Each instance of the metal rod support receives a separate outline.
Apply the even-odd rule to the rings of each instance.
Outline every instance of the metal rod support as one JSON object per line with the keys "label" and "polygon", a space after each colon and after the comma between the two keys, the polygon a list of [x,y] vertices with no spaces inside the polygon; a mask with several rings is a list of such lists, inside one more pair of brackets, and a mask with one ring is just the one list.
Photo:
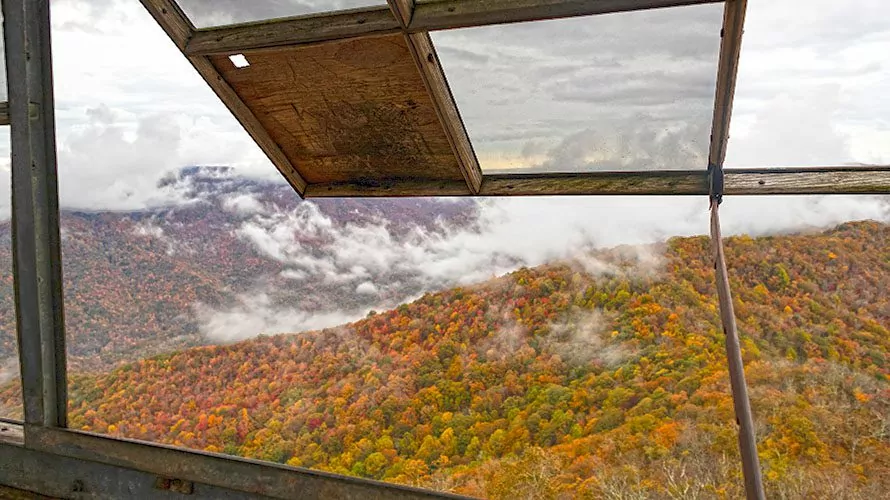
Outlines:
{"label": "metal rod support", "polygon": [[721,319],[725,340],[733,403],[739,432],[738,437],[745,483],[745,489],[748,500],[765,500],[753,421],[745,376],[726,265],[719,218],[719,200],[711,198],[711,238],[717,281],[717,288]]}

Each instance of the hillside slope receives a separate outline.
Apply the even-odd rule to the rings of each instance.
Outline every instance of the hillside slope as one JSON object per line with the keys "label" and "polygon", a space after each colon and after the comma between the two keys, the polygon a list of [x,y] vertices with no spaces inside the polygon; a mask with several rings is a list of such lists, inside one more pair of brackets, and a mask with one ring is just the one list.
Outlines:
{"label": "hillside slope", "polygon": [[[81,212],[66,210],[62,213],[62,247],[67,337],[70,366],[75,370],[105,368],[168,351],[251,336],[269,326],[292,329],[301,322],[299,317],[283,325],[264,325],[262,321],[217,332],[209,323],[214,312],[244,309],[243,297],[262,297],[267,310],[287,309],[308,315],[329,313],[325,308],[334,303],[338,310],[357,313],[372,307],[392,306],[426,289],[428,284],[409,279],[392,269],[367,268],[337,281],[324,280],[325,272],[339,271],[337,261],[327,269],[316,269],[317,261],[302,263],[285,254],[288,245],[300,249],[300,257],[324,255],[335,242],[327,241],[339,232],[381,231],[396,245],[415,231],[434,233],[455,225],[466,226],[475,219],[476,207],[472,201],[400,200],[337,200],[301,201],[288,185],[248,180],[223,167],[192,167],[165,181],[168,188],[182,194],[183,202],[172,206],[133,212]],[[15,356],[15,319],[13,307],[11,245],[9,221],[0,222],[0,380],[2,384],[4,360]],[[365,281],[375,282],[376,293],[356,293],[356,287]],[[361,258],[342,266],[351,267],[362,263]]]}
{"label": "hillside slope", "polygon": [[[523,269],[488,283],[423,296],[417,301],[340,328],[256,339],[229,346],[204,347],[147,359],[102,376],[74,378],[71,393],[71,427],[496,498],[742,498],[736,439],[707,238],[678,238],[648,250],[621,248],[591,256],[588,260]],[[727,239],[727,253],[769,498],[876,498],[890,489],[890,261],[890,226],[864,222],[846,224],[821,234]],[[6,402],[15,401],[14,390],[5,391]]]}

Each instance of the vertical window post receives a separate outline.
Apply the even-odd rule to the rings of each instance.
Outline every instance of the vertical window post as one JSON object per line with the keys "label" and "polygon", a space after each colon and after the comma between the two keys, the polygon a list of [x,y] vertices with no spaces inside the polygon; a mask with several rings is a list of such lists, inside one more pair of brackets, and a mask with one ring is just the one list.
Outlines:
{"label": "vertical window post", "polygon": [[50,33],[49,0],[2,0],[8,85],[12,160],[12,226],[15,303],[26,429],[25,438],[27,446],[29,426],[65,427],[67,411],[67,390],[58,197],[53,88]]}
{"label": "vertical window post", "polygon": [[725,0],[724,15],[718,71],[708,168],[710,208],[711,216],[710,231],[722,328],[724,335],[729,375],[738,432],[738,441],[742,464],[746,496],[748,500],[765,500],[765,495],[762,480],[762,474],[757,449],[753,418],[747,388],[722,240],[719,216],[719,209],[724,193],[724,173],[723,168],[729,135],[729,131],[747,4],[747,0]]}

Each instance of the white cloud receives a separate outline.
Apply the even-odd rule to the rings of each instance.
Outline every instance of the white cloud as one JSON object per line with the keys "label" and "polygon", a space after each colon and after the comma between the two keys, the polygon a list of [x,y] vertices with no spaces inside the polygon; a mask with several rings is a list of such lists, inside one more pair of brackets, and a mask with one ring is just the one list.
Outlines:
{"label": "white cloud", "polygon": [[164,239],[165,236],[162,228],[155,225],[150,222],[144,222],[146,223],[141,223],[134,226],[133,231],[137,236],[141,236],[152,237],[158,239]]}
{"label": "white cloud", "polygon": [[357,286],[355,292],[359,294],[366,295],[377,295],[379,291],[377,286],[373,282],[367,281],[362,283]]}
{"label": "white cloud", "polygon": [[598,363],[608,366],[614,366],[620,364],[629,358],[633,350],[624,347],[611,339],[608,322],[603,319],[601,311],[581,311],[574,312],[562,322],[549,325],[550,331],[545,341],[553,351],[569,362],[581,364]]}
{"label": "white cloud", "polygon": [[286,279],[297,281],[301,281],[307,278],[309,274],[304,271],[292,269],[284,269],[280,274],[280,276]]}
{"label": "white cloud", "polygon": [[101,107],[88,111],[89,122],[69,131],[60,141],[58,154],[59,160],[59,180],[60,198],[66,206],[82,209],[115,209],[130,210],[162,205],[183,201],[182,192],[158,189],[157,184],[163,174],[176,168],[180,139],[178,126],[161,116],[147,117],[139,121],[132,136],[112,118],[113,113],[109,108]]}
{"label": "white cloud", "polygon": [[225,198],[223,202],[223,208],[228,210],[237,215],[247,216],[255,214],[263,214],[268,213],[266,209],[258,198],[256,194],[250,193],[244,193],[230,196]]}
{"label": "white cloud", "polygon": [[297,308],[283,307],[275,304],[273,299],[267,293],[257,292],[238,296],[238,305],[228,309],[215,309],[202,304],[197,304],[194,309],[200,325],[200,331],[206,337],[219,342],[232,342],[254,337],[260,334],[268,334],[289,333],[326,328],[342,324],[367,314],[368,310],[344,312],[339,310],[325,311],[304,311]]}
{"label": "white cloud", "polygon": [[890,13],[890,4],[882,0],[858,0],[840,3],[829,0],[750,1],[740,63],[727,165],[734,166],[799,166],[853,163],[890,163],[890,125],[886,118],[890,112],[890,102],[886,90],[890,85],[890,63],[885,55],[890,51],[890,27],[883,21]]}
{"label": "white cloud", "polygon": [[[556,259],[573,259],[594,275],[609,272],[611,268],[587,255],[590,249],[628,244],[644,244],[660,241],[673,236],[705,234],[708,229],[707,199],[701,197],[555,197],[492,199],[482,201],[478,222],[471,227],[444,227],[436,231],[427,231],[418,227],[399,235],[384,221],[356,224],[339,224],[324,214],[311,202],[298,205],[292,212],[252,217],[235,232],[268,256],[285,264],[300,278],[333,285],[350,283],[356,294],[363,295],[370,281],[380,292],[395,291],[394,283],[399,282],[400,290],[426,291],[452,285],[472,283],[505,273],[523,265],[532,266]],[[828,226],[850,220],[872,219],[890,222],[890,206],[886,198],[844,196],[822,197],[787,197],[727,197],[721,211],[725,235],[746,233],[755,235]],[[647,249],[638,249],[638,255],[631,256],[649,269],[659,260]]]}

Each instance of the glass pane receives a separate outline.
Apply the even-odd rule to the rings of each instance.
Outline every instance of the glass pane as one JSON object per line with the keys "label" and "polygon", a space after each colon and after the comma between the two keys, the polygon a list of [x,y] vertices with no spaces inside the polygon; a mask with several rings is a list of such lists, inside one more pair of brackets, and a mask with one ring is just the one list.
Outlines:
{"label": "glass pane", "polygon": [[706,5],[437,32],[433,36],[447,76],[481,166],[487,174],[501,169],[515,172],[677,169],[705,168],[715,87],[723,4]]}
{"label": "glass pane", "polygon": [[15,306],[13,284],[13,268],[10,211],[11,205],[10,135],[8,126],[0,126],[0,177],[2,181],[0,185],[0,418],[21,419],[22,415],[20,384],[20,375],[17,351]]}
{"label": "glass pane", "polygon": [[232,0],[178,0],[179,5],[196,27],[200,28],[271,19],[275,18],[296,16],[331,11],[374,6],[386,6],[386,2],[379,0],[274,0],[254,1]]}
{"label": "glass pane", "polygon": [[[706,232],[708,212],[697,197],[493,199],[446,234],[404,241],[397,234],[422,222],[424,199],[398,225],[384,218],[347,221],[386,201],[336,200],[302,202],[298,210],[278,208],[260,191],[229,206],[244,217],[235,227],[295,271],[320,272],[330,281],[355,279],[348,266],[378,262],[367,287],[394,292],[402,282],[451,276],[430,286],[430,293],[334,328],[252,338],[228,345],[177,350],[104,373],[78,378],[72,388],[72,427],[487,498],[669,498],[677,491],[693,492],[676,498],[712,498],[708,492],[723,491],[727,498],[743,498],[734,419],[707,237],[664,238]],[[727,237],[739,325],[763,459],[768,498],[820,498],[828,484],[851,497],[884,498],[890,449],[886,446],[888,322],[887,224],[863,222],[797,235],[787,233],[810,224],[825,226],[853,218],[880,216],[880,207],[854,209],[849,197],[736,199],[725,211],[726,234],[785,232],[778,236]],[[240,308],[221,307],[205,319],[218,332],[260,333],[262,325],[285,324],[288,310],[302,304],[296,293],[290,303],[265,302],[254,297],[274,293],[280,282],[264,282]],[[344,308],[363,292],[323,293],[324,282],[292,272],[289,277],[332,306]],[[224,210],[215,209],[212,217],[192,223],[187,231],[226,237]],[[212,259],[189,261],[192,270],[219,263],[216,253]],[[454,224],[454,211],[441,219]]]}
{"label": "glass pane", "polygon": [[878,164],[890,164],[890,59],[890,32],[886,20],[890,14],[890,5],[881,0],[859,0],[847,2],[818,2],[818,9],[809,0],[788,0],[780,2],[758,0],[749,2],[726,166],[741,167],[761,167]]}

